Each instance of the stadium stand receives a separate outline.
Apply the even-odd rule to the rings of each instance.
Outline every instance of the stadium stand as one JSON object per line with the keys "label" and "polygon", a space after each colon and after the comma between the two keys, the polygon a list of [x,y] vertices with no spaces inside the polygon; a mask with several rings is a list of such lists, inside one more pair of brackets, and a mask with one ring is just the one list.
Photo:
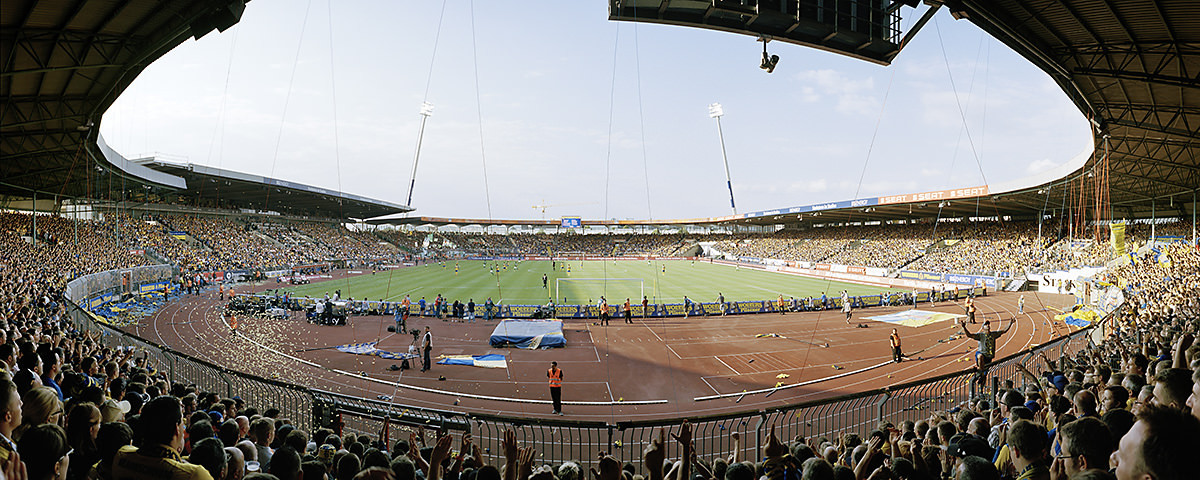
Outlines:
{"label": "stadium stand", "polygon": [[[4,371],[0,383],[7,402],[19,395],[25,404],[21,425],[0,423],[0,433],[13,440],[29,471],[51,467],[68,448],[54,449],[54,440],[73,446],[66,478],[109,477],[114,460],[149,451],[154,444],[120,448],[131,441],[129,425],[139,429],[166,416],[184,423],[186,434],[162,436],[161,443],[181,449],[180,468],[201,467],[214,478],[241,478],[251,460],[263,471],[285,479],[298,468],[342,478],[374,478],[457,477],[516,470],[520,478],[575,478],[590,463],[540,457],[527,452],[553,450],[553,436],[497,434],[504,439],[492,444],[418,430],[387,444],[377,435],[333,431],[284,414],[272,403],[244,404],[241,398],[182,383],[169,383],[161,370],[138,351],[105,345],[93,332],[74,329],[60,295],[68,273],[75,274],[146,264],[147,260],[118,247],[105,223],[75,222],[50,216],[39,219],[39,246],[19,236],[32,219],[26,215],[4,214],[3,275],[0,285]],[[861,479],[874,473],[902,478],[936,478],[962,470],[997,471],[1006,479],[1028,471],[1124,468],[1140,461],[1155,472],[1195,471],[1190,456],[1200,441],[1200,403],[1193,384],[1200,375],[1200,344],[1195,340],[1200,309],[1200,252],[1180,242],[1164,248],[1167,260],[1150,253],[1112,271],[1112,280],[1128,287],[1129,306],[1120,310],[1107,339],[1090,347],[1084,342],[1054,358],[1039,350],[1039,362],[1032,362],[994,398],[976,398],[949,411],[932,413],[913,421],[911,414],[865,428],[840,429],[813,436],[783,436],[763,429],[762,452],[746,451],[747,438],[713,438],[724,435],[681,424],[667,426],[674,435],[704,437],[692,475],[707,479],[736,478],[744,468],[775,478],[783,471],[824,472],[847,471]],[[664,442],[653,429],[640,429],[637,445],[649,445],[638,458],[638,449],[626,449],[600,459],[599,469],[620,469],[619,462],[633,462],[631,475],[654,478],[685,467],[663,460]],[[1149,456],[1143,447],[1149,434],[1163,437],[1155,446],[1175,454]],[[575,249],[602,248],[605,244],[576,238],[561,242]],[[123,235],[144,228],[120,216]],[[465,453],[450,465],[442,463],[453,447]],[[226,468],[224,454],[211,455],[213,444],[233,452]],[[76,242],[94,249],[82,258],[71,245]],[[329,242],[336,230],[313,234]],[[1028,448],[1032,441],[1045,443],[1051,448]],[[237,223],[216,223],[236,231]],[[498,238],[483,242],[494,249]],[[297,229],[312,234],[316,226]],[[178,223],[195,228],[196,221]]]}
{"label": "stadium stand", "polygon": [[[1034,237],[1031,224],[979,222],[923,233],[921,225],[817,228],[766,234],[626,236],[541,235],[477,236],[452,233],[383,233],[398,250],[434,256],[479,253],[677,254],[700,243],[713,242],[731,256],[960,272],[1037,271],[1116,262],[1105,279],[1123,289],[1128,300],[1098,328],[1086,329],[993,365],[1006,380],[995,396],[971,398],[946,410],[929,409],[925,399],[961,398],[971,371],[825,403],[683,422],[672,418],[652,425],[555,423],[544,429],[534,419],[364,408],[367,400],[342,398],[203,362],[84,320],[70,284],[119,271],[168,270],[162,260],[188,271],[281,266],[328,258],[381,259],[398,253],[373,235],[315,221],[297,223],[186,212],[139,217],[118,212],[98,221],[0,212],[0,467],[3,478],[162,478],[167,468],[181,478],[332,478],[580,480],[588,469],[598,480],[675,479],[1094,478],[1194,478],[1200,449],[1200,252],[1181,242],[1113,259],[1107,241],[1072,239],[1060,218],[1053,230]],[[1113,165],[1112,201],[1136,218],[1154,218],[1154,200],[1196,192],[1194,125],[1195,67],[1195,5],[1181,1],[1072,0],[1029,7],[1028,2],[966,0],[932,4],[977,25],[1051,74],[1102,136]],[[99,183],[72,168],[85,148],[99,172],[172,189],[184,189],[186,183],[104,155],[91,123],[145,66],[186,39],[236,24],[245,2],[176,2],[145,9],[145,2],[88,3],[16,2],[0,18],[11,41],[6,43],[3,169],[5,194],[48,194],[87,199]],[[745,6],[668,2],[616,13],[654,21],[733,16],[743,23],[718,27],[762,37],[778,22],[740,10]],[[340,403],[346,414],[384,411],[403,421],[406,437],[393,442],[369,433],[390,430],[345,425],[327,409]],[[889,42],[848,42],[836,31],[828,36],[845,51],[900,47]],[[1150,243],[1150,224],[1134,222],[1128,235],[1135,247]],[[1014,194],[1018,205],[1046,205],[1037,186]],[[187,205],[237,210],[237,199],[194,199]],[[1187,226],[1180,222],[1154,225],[1155,237],[1183,236]],[[661,424],[679,441],[679,461],[669,461]],[[328,211],[351,215],[319,192],[305,198]],[[100,49],[123,45],[100,55],[38,55],[42,52]],[[405,210],[356,199],[363,212]],[[454,435],[475,426],[473,442],[463,436],[452,460]],[[966,217],[971,205],[946,205],[951,217]],[[873,50],[856,54],[887,63],[892,57]],[[595,469],[582,460],[600,452]],[[1084,178],[1082,168],[1059,184]]]}

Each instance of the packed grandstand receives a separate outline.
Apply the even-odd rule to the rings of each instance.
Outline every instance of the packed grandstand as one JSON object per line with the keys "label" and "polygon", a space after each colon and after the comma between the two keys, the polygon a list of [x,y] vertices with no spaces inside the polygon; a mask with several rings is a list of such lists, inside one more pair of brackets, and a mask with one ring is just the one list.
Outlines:
{"label": "packed grandstand", "polygon": [[[66,442],[72,449],[72,472],[82,476],[93,462],[107,470],[129,430],[119,421],[148,399],[171,393],[182,404],[191,440],[185,450],[216,479],[224,471],[226,455],[208,453],[197,438],[213,436],[232,446],[228,460],[234,470],[255,459],[272,473],[300,467],[299,459],[311,457],[317,462],[303,467],[345,472],[375,467],[389,469],[400,479],[437,464],[449,441],[421,437],[385,445],[372,435],[336,435],[328,427],[304,431],[270,404],[238,405],[236,399],[205,391],[185,381],[171,383],[132,354],[74,329],[63,292],[68,280],[93,273],[161,263],[173,265],[183,275],[218,270],[287,271],[322,262],[369,265],[478,256],[559,255],[606,256],[670,255],[702,242],[729,258],[838,262],[890,269],[913,268],[969,273],[1034,272],[1088,265],[1093,249],[1071,250],[1067,238],[1037,240],[1035,228],[1026,223],[975,222],[947,224],[931,239],[932,225],[841,226],[800,231],[730,234],[523,234],[501,235],[439,231],[353,230],[336,223],[285,221],[259,216],[221,216],[109,213],[97,222],[44,214],[37,218],[36,242],[31,214],[3,213],[4,289],[8,371],[16,373],[14,394],[24,399],[23,427],[10,434],[27,460],[49,453],[22,445],[56,433],[36,431],[56,422],[53,412],[68,412]],[[1127,286],[1127,307],[1117,314],[1120,327],[1108,340],[1038,366],[1023,388],[1001,389],[997,404],[981,398],[950,413],[817,437],[780,440],[788,448],[764,454],[767,462],[794,462],[797,469],[848,468],[875,470],[887,456],[910,475],[935,477],[954,462],[938,456],[939,446],[962,447],[973,434],[989,452],[1006,448],[1004,441],[987,441],[988,433],[1012,424],[1010,435],[1031,430],[1020,442],[1045,442],[1047,431],[1106,430],[1105,441],[1088,443],[1089,466],[1107,466],[1108,454],[1133,421],[1181,423],[1185,410],[1200,416],[1190,386],[1200,359],[1200,344],[1193,344],[1199,297],[1200,253],[1182,241],[1150,251],[1111,271],[1110,279]],[[699,467],[735,472],[744,467],[716,452],[704,452]],[[487,457],[476,452],[454,467],[485,474]],[[88,419],[107,421],[97,436],[71,426]],[[1180,222],[1158,225],[1155,233],[1168,237],[1184,234]],[[410,448],[425,449],[435,457],[423,463],[406,455]],[[508,468],[533,468],[532,459],[504,458]],[[557,475],[569,475],[579,464],[568,462],[550,465]],[[996,462],[1006,472],[1029,461],[1013,458]],[[1082,449],[1083,437],[1059,437],[1060,441]],[[1193,448],[1195,438],[1178,438],[1179,449]],[[1132,229],[1134,240],[1148,235],[1148,225]],[[997,251],[1012,252],[1019,245],[1022,257],[996,256]],[[323,444],[347,451],[325,457]],[[948,240],[958,240],[948,248],[932,249]],[[289,463],[267,461],[272,452]],[[122,413],[129,399],[136,399],[131,411]],[[646,465],[658,465],[651,450]],[[635,467],[635,475],[654,475]]]}
{"label": "packed grandstand", "polygon": [[[255,209],[268,182],[250,182],[253,191],[215,200],[185,189],[171,200],[100,194],[67,179],[49,186],[20,183],[63,174],[74,152],[59,141],[63,156],[50,166],[31,161],[42,147],[5,148],[4,165],[28,164],[33,174],[5,175],[5,195],[33,197],[0,214],[0,479],[214,479],[581,480],[590,474],[599,480],[992,479],[1195,479],[1200,441],[1200,261],[1195,235],[1195,184],[1191,214],[1133,215],[1121,235],[1104,220],[1081,221],[1071,216],[1087,209],[1046,211],[1019,204],[1003,215],[978,219],[962,213],[865,221],[740,225],[719,221],[638,224],[655,233],[630,233],[630,228],[560,229],[542,224],[501,233],[468,221],[400,221],[398,226],[353,222],[344,205],[393,213],[408,210],[358,197],[288,187],[298,200],[285,211]],[[966,367],[944,376],[822,401],[704,417],[682,412],[649,422],[590,422],[418,408],[399,398],[348,398],[231,365],[216,365],[111,326],[136,324],[191,290],[223,298],[230,287],[302,273],[364,271],[469,258],[717,259],[739,267],[773,266],[836,273],[1027,291],[1071,281],[1081,308],[1100,312],[1093,324],[994,362],[992,387],[975,386],[982,370]],[[1008,30],[989,8],[970,1],[944,3],[999,36],[1035,35]],[[101,168],[154,182],[175,181],[121,158],[108,158]],[[197,12],[164,8],[145,22],[207,18],[216,2],[198,2]],[[13,121],[5,114],[5,138],[57,134],[19,130],[33,121]],[[1165,82],[1194,95],[1197,81],[1182,74]],[[875,61],[885,58],[869,41],[850,54]],[[139,65],[155,57],[150,53],[106,62]],[[1171,30],[1186,42],[1196,40],[1195,26]],[[191,34],[182,32],[155,45],[171,47]],[[38,194],[55,196],[54,208],[42,208]],[[1162,192],[1145,190],[1137,201],[1156,200]],[[5,2],[5,36],[15,17]],[[28,82],[6,62],[3,74]],[[1163,82],[1159,75],[1144,74],[1134,81]],[[100,75],[86,83],[120,83]],[[87,148],[105,155],[93,136]],[[63,191],[72,191],[72,202],[58,202]],[[290,365],[282,353],[272,366]],[[210,30],[223,20],[207,19]]]}

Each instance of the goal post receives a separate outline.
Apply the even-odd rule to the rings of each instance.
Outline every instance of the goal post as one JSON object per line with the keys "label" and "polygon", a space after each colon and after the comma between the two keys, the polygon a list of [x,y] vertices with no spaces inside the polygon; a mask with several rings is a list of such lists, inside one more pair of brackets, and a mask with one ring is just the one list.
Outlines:
{"label": "goal post", "polygon": [[555,282],[555,302],[561,302],[565,296],[568,300],[562,303],[583,304],[589,300],[596,300],[601,296],[605,296],[611,305],[619,304],[626,298],[630,298],[634,303],[638,303],[645,294],[644,286],[645,280],[641,278],[558,278]]}

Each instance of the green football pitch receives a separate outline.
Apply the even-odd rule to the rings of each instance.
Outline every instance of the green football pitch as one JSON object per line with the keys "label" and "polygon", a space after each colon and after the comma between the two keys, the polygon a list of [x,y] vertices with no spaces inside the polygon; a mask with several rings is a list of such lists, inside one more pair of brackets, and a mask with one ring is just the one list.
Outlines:
{"label": "green football pitch", "polygon": [[[399,301],[407,294],[414,302],[423,297],[430,301],[440,294],[451,300],[483,302],[489,297],[499,303],[513,305],[546,303],[552,294],[559,305],[594,303],[603,294],[612,305],[630,297],[636,304],[644,294],[652,303],[682,303],[685,295],[697,302],[713,302],[723,293],[726,301],[775,300],[782,294],[785,298],[820,297],[823,291],[830,297],[837,297],[843,289],[852,296],[869,295],[898,290],[703,262],[679,261],[583,261],[557,262],[554,269],[550,261],[488,261],[462,260],[416,266],[284,288],[294,296],[322,297],[340,289],[342,298]],[[542,284],[542,274],[548,275],[546,289]],[[499,275],[490,273],[498,267]]]}

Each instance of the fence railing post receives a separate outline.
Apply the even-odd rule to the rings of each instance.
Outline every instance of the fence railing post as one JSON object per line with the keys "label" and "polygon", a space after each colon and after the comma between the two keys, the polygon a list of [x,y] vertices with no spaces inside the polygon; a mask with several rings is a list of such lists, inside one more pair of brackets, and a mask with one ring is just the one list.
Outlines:
{"label": "fence railing post", "polygon": [[616,427],[611,424],[606,425],[607,435],[607,441],[603,451],[608,451],[612,449],[613,445],[613,434]]}
{"label": "fence railing post", "polygon": [[890,390],[885,390],[881,398],[877,401],[875,405],[876,423],[880,423],[884,420],[883,407],[888,401],[892,396]]}
{"label": "fence railing post", "polygon": [[754,445],[755,459],[757,459],[758,452],[761,452],[762,445],[761,444],[764,434],[767,421],[767,417],[766,413],[760,411],[758,415],[758,421],[755,430],[756,433],[754,437],[755,440]]}

